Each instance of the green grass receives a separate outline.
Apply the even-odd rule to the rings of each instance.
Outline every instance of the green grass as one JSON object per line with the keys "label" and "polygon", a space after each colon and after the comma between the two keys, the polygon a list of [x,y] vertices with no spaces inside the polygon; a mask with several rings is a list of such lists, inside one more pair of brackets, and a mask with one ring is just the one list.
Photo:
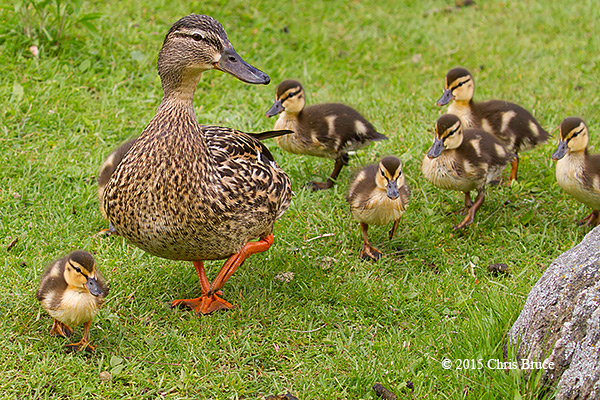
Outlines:
{"label": "green grass", "polygon": [[[598,91],[600,40],[595,30],[600,12],[594,1],[477,1],[477,7],[427,14],[450,3],[440,0],[380,2],[328,2],[220,1],[197,3],[153,1],[80,3],[59,36],[50,16],[43,21],[48,35],[36,28],[24,33],[23,14],[10,5],[0,5],[0,250],[3,262],[0,284],[1,371],[0,392],[4,398],[257,398],[290,391],[302,399],[374,399],[373,385],[377,380],[403,398],[454,399],[534,399],[541,393],[534,378],[525,382],[516,371],[442,368],[442,359],[501,359],[506,333],[518,315],[530,289],[553,259],[580,241],[588,230],[574,227],[573,217],[582,217],[590,211],[564,194],[556,184],[551,156],[556,141],[523,154],[518,184],[491,188],[474,224],[462,233],[451,229],[461,218],[451,213],[462,205],[462,195],[436,189],[420,175],[420,163],[432,140],[432,126],[442,111],[435,106],[447,70],[461,64],[476,76],[476,99],[502,98],[525,106],[555,137],[558,123],[568,115],[581,115],[590,126],[592,151],[599,151]],[[185,310],[169,310],[171,299],[199,294],[199,284],[190,264],[151,257],[118,237],[99,239],[94,234],[106,225],[97,207],[95,176],[105,156],[121,142],[140,133],[154,113],[162,95],[154,63],[164,36],[173,21],[192,12],[212,15],[224,25],[235,48],[245,59],[268,73],[274,83],[266,87],[249,86],[217,71],[204,74],[194,101],[199,121],[251,131],[270,130],[275,122],[264,118],[278,82],[291,77],[304,83],[309,103],[344,102],[357,108],[390,140],[358,153],[332,190],[322,193],[308,193],[301,185],[313,178],[326,178],[333,162],[283,153],[271,141],[267,144],[292,180],[297,197],[275,228],[276,244],[266,253],[254,256],[225,284],[225,298],[239,306],[235,310],[200,318]],[[95,320],[90,334],[98,349],[94,355],[66,354],[62,346],[66,341],[48,336],[51,320],[34,299],[40,274],[48,263],[78,247],[93,252],[112,289],[108,301]],[[344,200],[353,171],[390,153],[402,157],[413,197],[394,241],[387,241],[388,226],[370,229],[371,241],[388,255],[377,264],[358,260],[361,236]],[[487,273],[488,264],[506,262],[513,273],[499,277]],[[281,272],[295,273],[290,283],[274,279]],[[213,277],[222,262],[209,262],[209,275]],[[100,372],[111,372],[112,381],[100,382]],[[39,59],[30,54],[32,44],[39,48]],[[405,386],[414,383],[414,394]]]}

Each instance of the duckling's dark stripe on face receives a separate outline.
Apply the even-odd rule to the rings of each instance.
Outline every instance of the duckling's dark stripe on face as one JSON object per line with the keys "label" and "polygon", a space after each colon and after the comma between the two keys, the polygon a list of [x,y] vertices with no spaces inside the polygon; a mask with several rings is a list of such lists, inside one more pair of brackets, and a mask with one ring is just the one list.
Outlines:
{"label": "duckling's dark stripe on face", "polygon": [[468,79],[459,83],[455,86],[452,88],[451,89],[452,91],[462,86],[468,82],[471,81],[471,78]]}
{"label": "duckling's dark stripe on face", "polygon": [[290,93],[283,99],[281,100],[282,102],[288,100],[288,99],[293,97],[297,95],[302,92],[302,89],[298,89],[297,91]]}
{"label": "duckling's dark stripe on face", "polygon": [[68,260],[68,264],[77,272],[82,275],[87,279],[88,277],[88,275],[81,270],[82,269],[78,267],[71,262],[71,260]]}
{"label": "duckling's dark stripe on face", "polygon": [[569,140],[571,139],[574,138],[580,134],[584,131],[585,127],[582,127],[579,131],[575,132],[570,136],[572,137],[566,140]]}

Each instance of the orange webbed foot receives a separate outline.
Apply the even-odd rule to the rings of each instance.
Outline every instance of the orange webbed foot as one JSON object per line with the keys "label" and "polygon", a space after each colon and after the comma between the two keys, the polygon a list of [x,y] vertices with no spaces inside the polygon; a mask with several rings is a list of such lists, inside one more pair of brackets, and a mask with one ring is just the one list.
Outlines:
{"label": "orange webbed foot", "polygon": [[364,260],[371,261],[378,261],[383,255],[384,254],[369,244],[364,244],[359,254],[359,257]]}
{"label": "orange webbed foot", "polygon": [[52,327],[50,331],[50,335],[54,336],[67,338],[72,336],[73,332],[73,328],[55,319]]}
{"label": "orange webbed foot", "polygon": [[[206,315],[219,310],[227,310],[233,308],[233,305],[215,294],[211,295],[204,295],[198,298],[192,299],[179,299],[172,301],[171,308],[179,306],[186,306],[195,311],[198,316]],[[218,293],[222,293],[220,290]]]}

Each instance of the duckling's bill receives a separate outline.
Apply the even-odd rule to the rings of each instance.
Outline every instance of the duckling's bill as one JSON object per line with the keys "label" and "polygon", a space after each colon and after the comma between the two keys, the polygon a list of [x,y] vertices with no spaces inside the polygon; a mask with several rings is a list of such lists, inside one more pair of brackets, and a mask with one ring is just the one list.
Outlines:
{"label": "duckling's bill", "polygon": [[272,107],[265,113],[266,117],[271,117],[276,115],[280,113],[284,110],[284,108],[281,101],[277,99],[274,103]]}
{"label": "duckling's bill", "polygon": [[451,89],[445,89],[440,99],[438,100],[436,104],[439,106],[442,106],[447,104],[454,99],[454,96]]}
{"label": "duckling's bill", "polygon": [[219,61],[215,65],[215,69],[228,73],[246,83],[253,84],[264,84],[266,85],[270,83],[270,77],[266,74],[255,67],[249,64],[232,48],[226,48],[222,53]]}
{"label": "duckling's bill", "polygon": [[444,146],[443,140],[436,136],[433,144],[427,153],[428,158],[432,159],[438,157],[443,151],[445,147]]}
{"label": "duckling's bill", "polygon": [[567,141],[560,141],[556,150],[552,155],[552,159],[553,161],[557,161],[563,158],[569,150]]}
{"label": "duckling's bill", "polygon": [[86,280],[85,286],[89,291],[92,295],[96,297],[102,294],[103,294],[100,288],[99,288],[97,280],[93,277],[87,277],[87,282]]}

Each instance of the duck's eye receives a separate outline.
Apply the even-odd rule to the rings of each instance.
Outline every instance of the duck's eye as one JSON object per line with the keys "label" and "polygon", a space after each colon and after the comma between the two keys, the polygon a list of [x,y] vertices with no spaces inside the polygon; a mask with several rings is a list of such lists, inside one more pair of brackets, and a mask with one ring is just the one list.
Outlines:
{"label": "duck's eye", "polygon": [[81,274],[81,269],[79,267],[75,266],[72,267],[76,270],[75,271]]}
{"label": "duck's eye", "polygon": [[580,130],[572,134],[572,138],[576,137],[577,136],[583,132],[583,129]]}
{"label": "duck's eye", "polygon": [[469,79],[466,80],[457,84],[455,88],[455,89],[462,86],[471,80]]}
{"label": "duck's eye", "polygon": [[192,36],[192,38],[196,41],[200,41],[204,38],[203,37],[200,33],[194,33]]}

